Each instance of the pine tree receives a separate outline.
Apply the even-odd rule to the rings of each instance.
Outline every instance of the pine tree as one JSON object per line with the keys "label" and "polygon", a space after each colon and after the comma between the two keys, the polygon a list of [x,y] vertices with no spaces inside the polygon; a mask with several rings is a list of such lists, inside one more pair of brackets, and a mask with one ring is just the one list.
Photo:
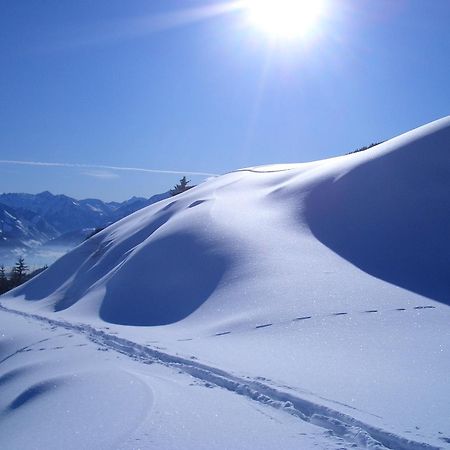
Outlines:
{"label": "pine tree", "polygon": [[0,295],[4,293],[8,290],[9,286],[9,284],[8,279],[6,275],[6,271],[4,265],[1,265],[0,268]]}
{"label": "pine tree", "polygon": [[186,176],[183,176],[183,178],[181,178],[179,184],[176,184],[172,190],[170,192],[172,196],[174,196],[186,191],[192,188],[194,186],[188,186],[188,185],[190,182],[190,180],[187,180]]}
{"label": "pine tree", "polygon": [[28,267],[25,263],[24,258],[20,256],[14,267],[12,271],[12,275],[11,279],[13,286],[14,287],[18,286],[24,282],[29,268]]}

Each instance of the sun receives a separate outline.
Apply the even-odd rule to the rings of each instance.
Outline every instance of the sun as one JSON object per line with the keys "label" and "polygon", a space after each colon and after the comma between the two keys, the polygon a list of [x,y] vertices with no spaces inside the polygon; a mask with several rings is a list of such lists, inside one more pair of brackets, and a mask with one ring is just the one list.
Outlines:
{"label": "sun", "polygon": [[324,11],[324,0],[246,0],[244,4],[249,16],[249,19],[252,24],[275,38],[292,38],[304,36],[314,29]]}

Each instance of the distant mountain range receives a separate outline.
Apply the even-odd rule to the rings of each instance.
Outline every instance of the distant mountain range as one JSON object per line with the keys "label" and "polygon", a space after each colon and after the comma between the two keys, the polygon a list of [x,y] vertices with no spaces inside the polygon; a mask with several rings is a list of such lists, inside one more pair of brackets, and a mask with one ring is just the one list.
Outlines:
{"label": "distant mountain range", "polygon": [[7,257],[1,258],[5,254],[13,254],[26,253],[33,249],[39,248],[60,247],[70,248],[77,245],[85,239],[94,229],[104,227],[125,217],[140,209],[170,196],[170,192],[155,195],[147,199],[142,197],[133,197],[123,202],[104,202],[98,199],[89,199],[79,200],[63,195],[55,195],[46,191],[38,194],[12,193],[0,194],[0,265]]}

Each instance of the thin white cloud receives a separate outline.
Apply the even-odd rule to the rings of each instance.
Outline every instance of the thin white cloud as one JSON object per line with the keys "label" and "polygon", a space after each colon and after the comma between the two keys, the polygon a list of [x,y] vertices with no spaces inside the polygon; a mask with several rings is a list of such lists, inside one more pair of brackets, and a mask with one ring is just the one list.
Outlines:
{"label": "thin white cloud", "polygon": [[119,171],[141,172],[145,173],[162,174],[191,175],[189,176],[219,176],[217,174],[202,172],[174,170],[152,169],[148,168],[128,167],[101,165],[90,164],[68,163],[53,162],[31,161],[9,160],[0,160],[0,164],[21,165],[41,167],[55,167],[68,168],[91,169]]}
{"label": "thin white cloud", "polygon": [[116,179],[120,176],[116,173],[111,171],[101,170],[87,170],[80,173],[83,175],[100,179],[106,179],[104,180],[111,179]]}

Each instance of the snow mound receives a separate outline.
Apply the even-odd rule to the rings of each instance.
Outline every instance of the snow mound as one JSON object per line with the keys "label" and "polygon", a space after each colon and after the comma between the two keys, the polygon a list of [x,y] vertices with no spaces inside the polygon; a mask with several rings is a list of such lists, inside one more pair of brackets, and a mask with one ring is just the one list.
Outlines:
{"label": "snow mound", "polygon": [[450,118],[444,118],[361,153],[311,163],[243,169],[211,180],[185,193],[150,206],[109,227],[64,256],[40,276],[12,292],[11,298],[36,302],[36,309],[60,312],[89,320],[100,320],[121,325],[155,326],[173,324],[187,318],[190,323],[209,328],[292,316],[308,309],[308,313],[346,307],[372,306],[382,295],[389,304],[398,306],[423,296],[450,304],[450,294]]}
{"label": "snow mound", "polygon": [[323,179],[310,193],[306,201],[306,220],[314,235],[328,247],[366,272],[396,285],[444,303],[450,304],[450,201],[450,120],[444,119],[381,145],[372,151],[373,157],[363,161],[345,173],[332,173]]}

